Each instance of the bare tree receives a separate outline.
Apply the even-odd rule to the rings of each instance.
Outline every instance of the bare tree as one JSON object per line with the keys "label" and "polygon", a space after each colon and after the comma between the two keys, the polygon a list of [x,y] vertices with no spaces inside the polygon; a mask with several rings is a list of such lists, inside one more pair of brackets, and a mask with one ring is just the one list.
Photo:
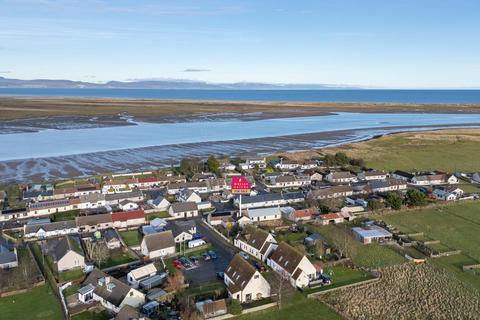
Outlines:
{"label": "bare tree", "polygon": [[180,272],[175,272],[174,274],[170,275],[167,279],[166,286],[166,290],[169,292],[174,292],[178,293],[184,290],[184,282],[185,282],[183,274]]}
{"label": "bare tree", "polygon": [[100,267],[102,263],[103,263],[107,261],[109,257],[109,251],[105,243],[99,241],[95,241],[91,240],[89,241],[85,241],[85,246],[87,250],[89,256],[92,261],[93,261]]}

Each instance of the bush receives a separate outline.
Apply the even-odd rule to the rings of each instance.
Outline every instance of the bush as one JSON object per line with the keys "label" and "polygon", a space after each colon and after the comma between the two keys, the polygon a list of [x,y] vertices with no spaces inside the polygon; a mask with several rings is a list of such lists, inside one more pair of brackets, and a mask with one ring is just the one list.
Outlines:
{"label": "bush", "polygon": [[402,203],[403,205],[403,200],[398,193],[394,192],[389,192],[386,197],[386,201],[387,203],[392,209],[397,210],[401,209]]}
{"label": "bush", "polygon": [[426,204],[426,198],[425,194],[415,189],[411,189],[407,191],[407,201],[410,205],[415,206],[422,206]]}
{"label": "bush", "polygon": [[232,299],[230,303],[229,303],[227,307],[228,313],[232,314],[233,315],[240,315],[242,312],[242,307],[238,300],[234,300]]}
{"label": "bush", "polygon": [[370,200],[369,199],[367,207],[370,211],[374,211],[379,210],[383,208],[384,208],[384,204],[381,201],[374,199]]}

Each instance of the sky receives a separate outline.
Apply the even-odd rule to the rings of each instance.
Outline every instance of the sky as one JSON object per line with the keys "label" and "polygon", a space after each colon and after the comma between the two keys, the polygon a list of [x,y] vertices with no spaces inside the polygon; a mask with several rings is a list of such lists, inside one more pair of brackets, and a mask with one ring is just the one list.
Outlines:
{"label": "sky", "polygon": [[239,82],[304,83],[358,85],[368,87],[405,88],[480,88],[480,0],[316,0],[310,1],[252,0],[193,0],[157,1],[131,0],[0,0],[0,77],[30,79],[38,78],[79,80],[93,82],[141,79],[189,79],[213,82]]}

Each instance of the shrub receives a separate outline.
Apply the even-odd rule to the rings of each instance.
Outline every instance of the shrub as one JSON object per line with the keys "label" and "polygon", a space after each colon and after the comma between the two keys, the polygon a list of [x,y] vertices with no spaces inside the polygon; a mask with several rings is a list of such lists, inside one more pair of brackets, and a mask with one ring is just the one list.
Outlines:
{"label": "shrub", "polygon": [[242,312],[242,307],[238,300],[233,300],[233,298],[229,304],[228,304],[227,308],[229,313],[233,315],[240,315]]}

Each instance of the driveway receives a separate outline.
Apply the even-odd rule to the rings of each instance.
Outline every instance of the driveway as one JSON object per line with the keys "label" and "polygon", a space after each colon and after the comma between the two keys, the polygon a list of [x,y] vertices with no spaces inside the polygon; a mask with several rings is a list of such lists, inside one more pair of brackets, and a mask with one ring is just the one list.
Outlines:
{"label": "driveway", "polygon": [[217,259],[208,261],[201,260],[198,267],[190,270],[186,270],[184,273],[187,279],[193,284],[198,284],[213,281],[217,279],[216,272],[224,272],[230,262],[237,251],[234,246],[227,242],[216,233],[204,224],[206,223],[199,219],[197,221],[197,232],[205,236],[212,245],[213,249],[217,254]]}

